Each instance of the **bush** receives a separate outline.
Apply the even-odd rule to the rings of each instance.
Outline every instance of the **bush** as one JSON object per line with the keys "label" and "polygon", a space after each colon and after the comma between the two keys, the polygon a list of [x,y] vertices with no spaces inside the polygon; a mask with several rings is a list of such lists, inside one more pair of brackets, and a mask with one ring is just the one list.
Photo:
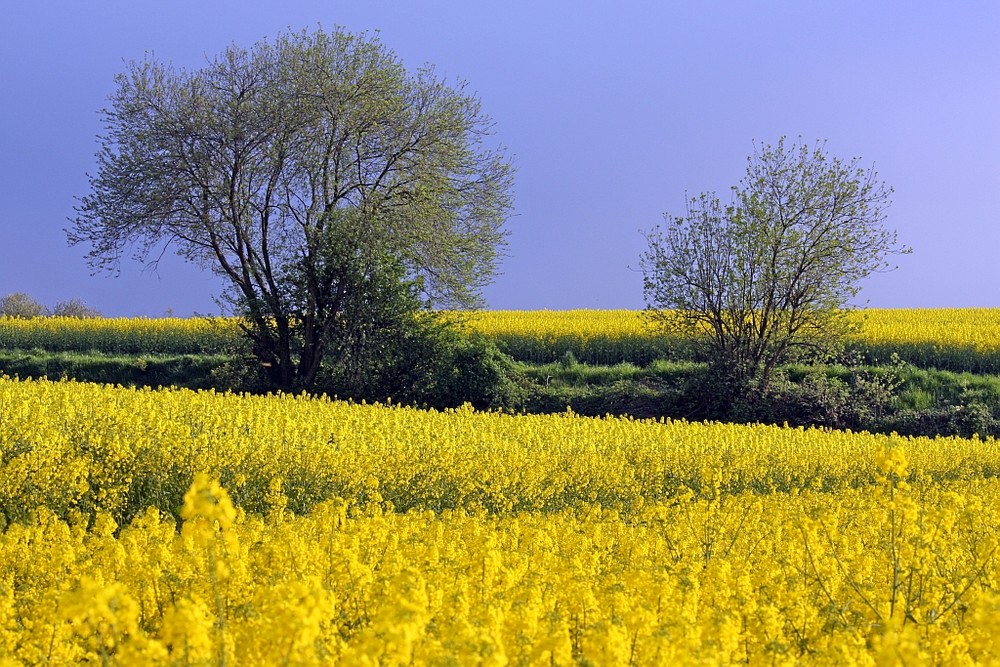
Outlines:
{"label": "bush", "polygon": [[922,410],[901,410],[883,419],[878,425],[877,431],[888,433],[894,432],[900,435],[951,435],[969,438],[976,436],[984,437],[1000,435],[1000,424],[989,406],[979,403],[965,405],[941,407]]}
{"label": "bush", "polygon": [[685,416],[681,404],[683,396],[677,388],[648,382],[623,379],[606,385],[568,385],[562,384],[546,386],[535,384],[530,389],[524,403],[524,411],[533,414],[561,413],[570,410],[575,414],[583,416],[602,417],[609,415],[628,415],[637,419],[656,419],[664,416],[677,417]]}
{"label": "bush", "polygon": [[695,368],[692,373],[682,380],[679,399],[676,408],[679,415],[691,420],[728,421],[760,421],[760,416],[753,416],[758,413],[760,406],[751,405],[744,394],[745,388],[734,381],[732,377],[715,366],[708,365]]}
{"label": "bush", "polygon": [[485,338],[475,337],[466,340],[455,347],[451,354],[451,363],[443,369],[439,376],[434,402],[441,406],[457,406],[467,402],[480,409],[493,409],[497,408],[516,409],[522,406],[527,396],[527,387],[524,378],[518,374],[510,357],[505,354],[491,341]]}
{"label": "bush", "polygon": [[792,382],[782,375],[776,379],[767,395],[751,421],[762,421],[772,423],[786,423],[797,426],[821,426],[833,428],[842,427],[847,422],[852,420],[852,399],[850,387],[838,378],[828,376],[820,371],[813,371],[804,376],[800,382]]}
{"label": "bush", "polygon": [[458,407],[466,402],[479,409],[515,409],[521,406],[526,395],[523,379],[518,375],[510,358],[485,337],[464,335],[445,320],[426,314],[393,329],[384,329],[379,333],[380,341],[375,344],[382,354],[361,368],[341,362],[327,367],[323,382],[318,386],[331,395],[358,400],[384,401],[438,408]]}
{"label": "bush", "polygon": [[885,368],[872,368],[864,366],[820,366],[790,365],[776,371],[770,385],[763,394],[749,393],[724,373],[710,366],[692,373],[685,382],[682,393],[682,414],[690,419],[753,423],[788,424],[796,426],[819,426],[831,428],[873,429],[893,407],[901,383],[902,363]]}

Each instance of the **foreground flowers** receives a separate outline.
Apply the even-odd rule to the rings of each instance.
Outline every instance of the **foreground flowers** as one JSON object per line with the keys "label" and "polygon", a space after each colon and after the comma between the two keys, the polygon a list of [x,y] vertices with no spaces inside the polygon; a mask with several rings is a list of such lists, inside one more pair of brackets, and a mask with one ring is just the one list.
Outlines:
{"label": "foreground flowers", "polygon": [[0,380],[0,490],[6,526],[0,538],[0,664],[576,664],[988,664],[1000,660],[999,457],[995,441],[904,439],[797,429],[486,414],[463,410],[441,413],[286,397],[255,398],[176,391],[152,392],[78,384]]}

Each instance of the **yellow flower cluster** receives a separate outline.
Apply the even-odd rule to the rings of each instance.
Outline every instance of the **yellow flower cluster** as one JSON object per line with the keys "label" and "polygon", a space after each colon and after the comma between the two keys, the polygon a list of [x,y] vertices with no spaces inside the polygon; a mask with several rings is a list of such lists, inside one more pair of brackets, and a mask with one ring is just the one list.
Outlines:
{"label": "yellow flower cluster", "polygon": [[643,311],[627,310],[603,310],[577,309],[567,310],[504,311],[500,310],[480,311],[467,315],[467,321],[472,329],[491,337],[500,337],[516,335],[536,337],[542,339],[554,339],[564,336],[575,336],[584,341],[598,337],[621,338],[630,336],[643,337],[649,336],[653,330]]}
{"label": "yellow flower cluster", "polygon": [[873,491],[729,496],[648,506],[628,517],[595,507],[549,513],[385,512],[378,506],[354,515],[340,499],[317,504],[308,515],[248,515],[235,508],[212,478],[199,475],[190,489],[180,527],[153,509],[121,529],[101,513],[90,530],[39,510],[27,526],[13,525],[0,537],[0,664],[293,664],[528,664],[675,665],[714,664],[991,664],[1000,659],[997,539],[999,488],[994,480],[915,490],[890,477]]}
{"label": "yellow flower cluster", "polygon": [[580,309],[559,311],[542,310],[534,311],[481,311],[463,315],[463,321],[469,330],[486,336],[498,342],[507,353],[519,360],[541,363],[559,360],[569,351],[580,361],[598,364],[612,364],[627,361],[644,364],[663,356],[674,356],[680,341],[660,331],[643,311],[621,310],[593,310]]}
{"label": "yellow flower cluster", "polygon": [[0,536],[0,664],[260,665],[533,664],[659,665],[664,664],[1000,664],[1000,448],[994,440],[904,438],[773,427],[479,413],[466,409],[438,412],[295,397],[248,397],[201,392],[136,390],[74,383],[0,379],[0,507],[7,522]]}
{"label": "yellow flower cluster", "polygon": [[717,486],[726,494],[786,492],[807,488],[825,491],[871,486],[879,475],[874,456],[889,443],[905,443],[910,460],[933,481],[978,478],[1000,472],[1000,442],[918,438],[906,439],[859,433],[671,421],[652,422],[625,418],[584,419],[573,415],[515,415],[462,408],[440,412],[342,402],[303,396],[242,396],[182,390],[128,389],[82,383],[0,379],[0,522],[20,520],[42,505],[62,516],[103,510],[123,525],[150,506],[176,511],[196,472],[212,472],[228,490],[236,504],[253,512],[267,511],[278,480],[291,512],[304,513],[315,503],[336,496],[363,504],[376,495],[398,509],[480,509],[491,512],[556,511],[593,503],[625,513],[649,503],[671,501],[686,489],[702,495]]}

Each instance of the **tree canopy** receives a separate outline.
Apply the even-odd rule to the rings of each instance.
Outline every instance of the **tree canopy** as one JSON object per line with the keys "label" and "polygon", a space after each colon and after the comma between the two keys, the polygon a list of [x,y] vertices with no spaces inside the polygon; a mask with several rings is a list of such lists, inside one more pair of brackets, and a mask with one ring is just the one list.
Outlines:
{"label": "tree canopy", "polygon": [[125,255],[154,265],[168,248],[224,277],[229,287],[224,296],[243,315],[257,355],[277,387],[307,386],[314,380],[334,333],[345,330],[344,313],[357,317],[359,305],[381,297],[370,290],[385,283],[379,275],[395,276],[418,290],[425,304],[466,306],[478,304],[480,289],[491,280],[506,240],[503,226],[511,213],[512,168],[502,148],[491,145],[492,122],[462,81],[451,86],[426,66],[411,73],[376,37],[321,30],[285,34],[247,49],[233,45],[197,71],[177,69],[150,56],[120,74],[104,116],[107,131],[99,138],[98,169],[67,233],[71,244],[89,244],[88,262],[97,270],[117,271]]}
{"label": "tree canopy", "polygon": [[890,268],[888,256],[906,250],[898,244],[896,233],[883,226],[892,190],[879,180],[874,168],[863,168],[857,158],[846,162],[828,155],[824,145],[787,145],[783,137],[775,146],[761,145],[748,157],[746,175],[732,191],[732,202],[724,205],[715,193],[705,192],[688,200],[685,216],[664,215],[666,224],[647,232],[648,249],[641,258],[647,304],[668,326],[698,341],[719,373],[732,383],[733,391],[744,396],[764,393],[777,366],[799,352],[822,351],[841,338],[850,326],[845,316],[860,288],[860,281],[872,273]]}

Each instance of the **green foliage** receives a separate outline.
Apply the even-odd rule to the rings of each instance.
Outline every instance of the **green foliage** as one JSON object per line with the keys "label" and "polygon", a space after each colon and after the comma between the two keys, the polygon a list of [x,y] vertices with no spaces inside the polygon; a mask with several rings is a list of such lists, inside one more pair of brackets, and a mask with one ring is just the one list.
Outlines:
{"label": "green foliage", "polygon": [[743,411],[736,420],[745,422],[756,421],[779,424],[824,426],[832,428],[843,427],[850,418],[850,411],[853,404],[849,386],[839,378],[829,376],[820,369],[813,369],[796,382],[792,382],[784,373],[779,374],[768,390],[764,399],[753,404],[740,406]]}
{"label": "green foliage", "polygon": [[837,346],[852,326],[846,311],[864,276],[887,267],[886,255],[906,250],[897,247],[896,234],[882,227],[891,189],[876,180],[876,172],[827,156],[823,146],[786,146],[782,138],[776,146],[763,145],[749,157],[745,178],[733,190],[733,202],[725,206],[714,193],[705,192],[689,200],[685,216],[665,215],[666,229],[658,227],[646,234],[649,248],[641,260],[647,304],[654,315],[669,310],[661,319],[665,326],[698,344],[716,370],[714,380],[727,395],[724,400],[762,400],[778,366],[805,355],[821,356]]}
{"label": "green foliage", "polygon": [[363,345],[354,345],[348,354],[342,353],[325,367],[317,387],[332,395],[358,400],[385,401],[438,408],[457,407],[467,402],[478,409],[517,408],[523,400],[524,389],[511,360],[486,338],[459,333],[445,317],[429,312],[393,313],[363,338]]}
{"label": "green foliage", "polygon": [[82,318],[96,318],[101,316],[101,312],[89,307],[81,299],[74,299],[58,302],[51,310],[28,294],[22,293],[12,293],[0,298],[0,317],[5,316],[20,319],[30,319],[48,316]]}
{"label": "green foliage", "polygon": [[626,379],[622,379],[603,385],[573,385],[569,384],[533,385],[530,389],[524,404],[524,412],[542,414],[565,412],[568,408],[574,413],[582,416],[603,417],[607,415],[629,415],[636,418],[657,418],[666,415],[680,415],[678,406],[680,394],[676,391],[664,386]]}
{"label": "green foliage", "polygon": [[527,395],[526,383],[518,373],[511,359],[499,350],[495,344],[483,337],[473,337],[462,340],[452,339],[452,344],[445,347],[444,362],[438,367],[433,391],[429,393],[426,402],[437,407],[456,407],[467,402],[478,409],[517,409],[522,407]]}
{"label": "green foliage", "polygon": [[621,380],[636,380],[651,377],[653,373],[645,368],[628,363],[609,366],[584,364],[579,362],[569,365],[563,361],[553,363],[537,365],[518,363],[523,373],[534,381],[547,385],[556,384],[571,386],[605,386]]}
{"label": "green foliage", "polygon": [[869,365],[879,365],[887,362],[895,356],[907,363],[920,368],[931,368],[945,371],[962,372],[981,374],[1000,374],[1000,349],[978,349],[972,346],[943,345],[931,343],[904,343],[900,342],[878,343],[852,341],[849,345],[850,349],[856,351]]}
{"label": "green foliage", "polygon": [[[83,197],[68,238],[91,248],[87,258],[94,268],[116,271],[124,254],[155,262],[167,245],[190,261],[212,268],[229,284],[224,298],[234,306],[270,387],[288,391],[314,387],[324,374],[363,392],[366,373],[378,377],[383,358],[393,359],[392,339],[371,328],[385,313],[375,312],[388,297],[375,293],[390,274],[419,289],[426,303],[441,306],[477,305],[481,288],[491,280],[505,238],[504,225],[512,207],[512,169],[502,149],[488,146],[492,123],[475,96],[438,78],[429,66],[412,73],[376,37],[339,30],[288,33],[245,49],[234,45],[199,70],[179,70],[150,57],[120,75],[104,116],[106,130],[89,194]],[[383,272],[386,256],[403,268]]]}
{"label": "green foliage", "polygon": [[127,386],[176,387],[195,389],[208,389],[218,386],[212,373],[228,361],[228,357],[213,355],[186,355],[157,354],[144,356],[108,355],[97,353],[26,351],[0,350],[0,375],[24,378],[74,379],[78,381]]}
{"label": "green foliage", "polygon": [[965,405],[941,406],[917,410],[905,409],[888,416],[874,430],[886,433],[896,433],[902,435],[954,435],[964,437],[1000,436],[1000,422],[997,418],[996,409],[978,402],[973,402]]}

